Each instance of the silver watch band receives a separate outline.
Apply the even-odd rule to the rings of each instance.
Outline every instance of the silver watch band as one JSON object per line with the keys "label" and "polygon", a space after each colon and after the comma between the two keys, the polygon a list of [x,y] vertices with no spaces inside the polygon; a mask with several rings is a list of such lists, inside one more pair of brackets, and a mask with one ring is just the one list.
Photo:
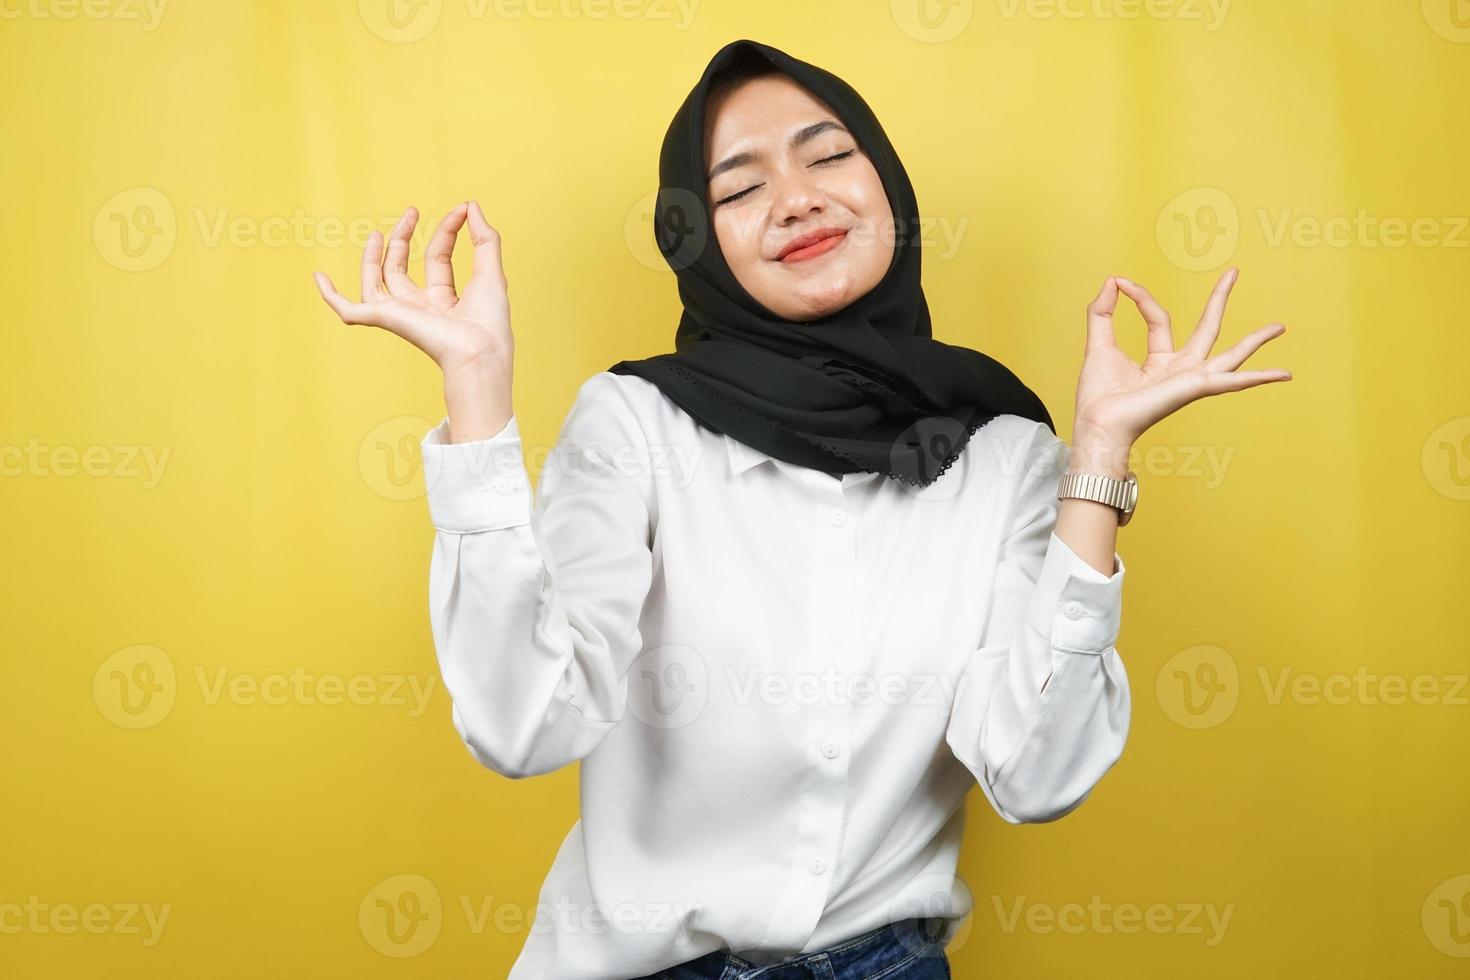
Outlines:
{"label": "silver watch band", "polygon": [[1067,472],[1060,478],[1057,493],[1058,500],[1073,497],[1091,500],[1118,508],[1121,526],[1127,524],[1131,517],[1137,498],[1137,477],[1130,469],[1126,478],[1122,480],[1090,472]]}

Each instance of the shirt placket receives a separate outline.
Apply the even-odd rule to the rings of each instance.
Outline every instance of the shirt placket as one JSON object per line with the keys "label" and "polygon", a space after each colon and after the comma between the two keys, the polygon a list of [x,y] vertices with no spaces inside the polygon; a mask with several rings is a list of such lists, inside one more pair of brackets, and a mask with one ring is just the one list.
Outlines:
{"label": "shirt placket", "polygon": [[805,652],[793,667],[798,679],[812,695],[798,703],[803,720],[798,737],[807,774],[799,803],[793,853],[796,866],[790,871],[786,888],[775,903],[764,947],[798,951],[813,934],[832,887],[840,847],[848,782],[851,733],[847,647],[853,643],[857,581],[857,509],[834,480],[825,474],[777,463],[812,496],[813,552],[808,591],[810,597],[809,626]]}

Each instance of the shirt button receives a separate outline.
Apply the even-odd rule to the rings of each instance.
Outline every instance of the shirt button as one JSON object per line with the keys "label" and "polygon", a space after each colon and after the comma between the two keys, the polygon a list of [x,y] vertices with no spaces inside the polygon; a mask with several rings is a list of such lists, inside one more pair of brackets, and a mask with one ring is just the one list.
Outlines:
{"label": "shirt button", "polygon": [[1065,614],[1069,619],[1078,620],[1084,615],[1084,610],[1081,604],[1074,601],[1069,601],[1064,608]]}
{"label": "shirt button", "polygon": [[811,860],[808,866],[810,871],[814,875],[820,875],[825,871],[826,863],[822,858],[818,857]]}
{"label": "shirt button", "polygon": [[821,749],[822,754],[828,759],[835,758],[839,753],[839,749],[834,742],[828,740],[823,742]]}
{"label": "shirt button", "polygon": [[836,526],[843,526],[846,522],[846,515],[844,511],[840,509],[833,509],[830,516],[831,523]]}

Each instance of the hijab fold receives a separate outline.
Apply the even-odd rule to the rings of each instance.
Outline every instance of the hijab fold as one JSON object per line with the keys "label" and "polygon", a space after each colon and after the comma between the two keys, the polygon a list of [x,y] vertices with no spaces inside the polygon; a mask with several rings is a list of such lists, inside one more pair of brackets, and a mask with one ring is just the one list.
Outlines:
{"label": "hijab fold", "polygon": [[[653,230],[659,248],[675,273],[683,309],[672,352],[613,364],[609,372],[642,376],[702,425],[792,464],[838,473],[875,471],[913,486],[929,486],[959,457],[975,430],[1002,413],[1020,415],[1056,428],[1042,401],[1005,366],[981,352],[932,339],[929,310],[920,283],[920,223],[915,193],[904,168],[872,110],[853,88],[831,73],[753,40],[738,40],[721,47],[674,116],[661,148]],[[864,296],[824,317],[802,323],[778,317],[745,292],[724,260],[709,213],[704,148],[705,109],[711,89],[730,70],[762,62],[795,80],[832,108],[876,167],[892,209],[896,229],[893,259],[883,279]]]}

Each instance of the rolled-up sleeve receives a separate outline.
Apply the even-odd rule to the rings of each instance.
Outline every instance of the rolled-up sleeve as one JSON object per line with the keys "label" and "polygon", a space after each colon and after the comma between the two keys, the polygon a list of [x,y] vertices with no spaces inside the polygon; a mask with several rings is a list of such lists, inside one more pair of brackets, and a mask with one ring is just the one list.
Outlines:
{"label": "rolled-up sleeve", "polygon": [[447,418],[426,435],[421,444],[430,515],[435,531],[429,578],[430,624],[455,727],[474,757],[485,766],[513,779],[548,772],[586,756],[623,716],[627,669],[641,649],[640,617],[652,580],[655,500],[647,444],[637,418],[614,378],[600,373],[582,384],[532,494],[516,418],[489,439],[449,444]]}
{"label": "rolled-up sleeve", "polygon": [[1075,553],[1054,531],[1059,509],[1057,482],[1067,466],[1065,444],[1046,426],[1038,423],[1026,468],[1019,478],[995,576],[990,611],[981,642],[961,676],[946,736],[953,753],[974,775],[997,813],[1010,823],[1051,821],[1076,808],[1120,757],[1127,738],[1131,712],[1128,678],[1116,647],[1120,629],[1125,564],[1115,552],[1113,574],[1105,575]]}

